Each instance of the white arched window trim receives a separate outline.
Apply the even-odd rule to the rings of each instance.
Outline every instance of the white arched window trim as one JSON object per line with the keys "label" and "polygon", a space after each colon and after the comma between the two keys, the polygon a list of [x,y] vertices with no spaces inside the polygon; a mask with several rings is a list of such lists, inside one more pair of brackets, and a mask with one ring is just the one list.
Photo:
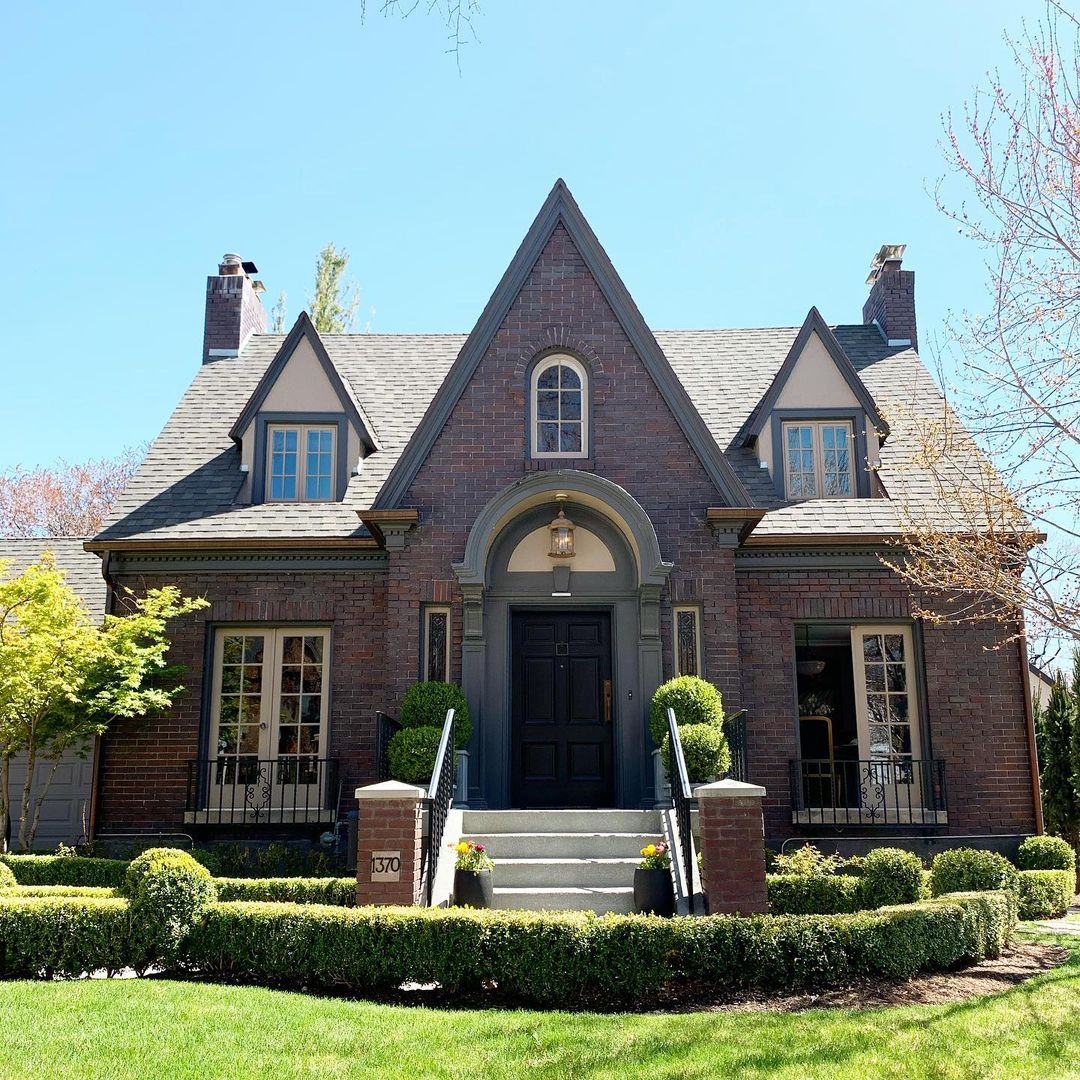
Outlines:
{"label": "white arched window trim", "polygon": [[[530,453],[533,458],[585,458],[589,456],[590,389],[588,371],[582,363],[569,354],[552,354],[545,357],[534,365],[530,379]],[[562,366],[577,374],[580,384],[580,419],[565,419],[560,415],[558,421],[559,425],[580,424],[581,441],[579,450],[540,450],[540,424],[552,422],[550,417],[541,416],[539,393],[541,377],[552,369]],[[560,408],[563,395],[560,391]]]}

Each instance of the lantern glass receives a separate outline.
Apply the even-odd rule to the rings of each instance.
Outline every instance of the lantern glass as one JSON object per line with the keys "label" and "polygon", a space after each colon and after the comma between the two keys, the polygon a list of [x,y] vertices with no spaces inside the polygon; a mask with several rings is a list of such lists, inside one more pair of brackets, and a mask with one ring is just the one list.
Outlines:
{"label": "lantern glass", "polygon": [[561,559],[574,558],[574,523],[568,519],[560,507],[558,515],[551,523],[549,527],[551,536],[549,554],[550,558]]}

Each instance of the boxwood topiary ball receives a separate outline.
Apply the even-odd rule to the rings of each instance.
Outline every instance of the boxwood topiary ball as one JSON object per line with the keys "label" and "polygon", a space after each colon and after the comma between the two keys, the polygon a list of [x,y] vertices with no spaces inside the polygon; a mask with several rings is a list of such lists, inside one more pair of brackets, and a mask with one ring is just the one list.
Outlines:
{"label": "boxwood topiary ball", "polygon": [[[679,733],[687,768],[688,778],[691,783],[702,782],[725,771],[730,766],[730,754],[725,736],[719,727],[708,724],[680,725]],[[670,750],[670,737],[665,735],[661,747],[664,766],[670,776],[671,771]]]}
{"label": "boxwood topiary ball", "polygon": [[660,686],[653,695],[650,710],[650,729],[655,745],[660,747],[668,732],[667,709],[673,707],[679,726],[709,724],[719,728],[723,721],[723,711],[720,691],[710,683],[696,676],[681,676],[672,679]]}
{"label": "boxwood topiary ball", "polygon": [[427,726],[404,728],[394,734],[389,743],[387,752],[390,774],[393,779],[403,782],[417,784],[426,784],[430,781],[442,733],[441,727]]}
{"label": "boxwood topiary ball", "polygon": [[441,730],[448,709],[453,708],[455,712],[455,742],[458,750],[466,747],[471,737],[472,730],[466,697],[460,687],[449,682],[415,682],[406,692],[402,702],[399,720],[403,728],[435,727]]}
{"label": "boxwood topiary ball", "polygon": [[1076,872],[1076,855],[1070,844],[1059,836],[1031,836],[1021,844],[1018,851],[1017,863],[1021,870],[1067,870]]}

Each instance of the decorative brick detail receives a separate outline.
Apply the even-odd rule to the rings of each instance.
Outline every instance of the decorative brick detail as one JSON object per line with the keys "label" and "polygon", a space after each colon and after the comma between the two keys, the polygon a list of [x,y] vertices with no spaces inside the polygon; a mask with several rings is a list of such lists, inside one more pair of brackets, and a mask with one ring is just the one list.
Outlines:
{"label": "decorative brick detail", "polygon": [[902,270],[900,260],[889,260],[882,266],[863,307],[863,319],[865,324],[871,324],[876,320],[889,340],[909,340],[913,349],[918,348],[914,290],[914,271]]}
{"label": "decorative brick detail", "polygon": [[[395,905],[410,906],[420,903],[423,814],[423,790],[410,785],[390,781],[357,789],[356,796],[359,804],[357,834],[357,905]],[[380,870],[398,875],[397,881],[371,880]],[[393,858],[400,858],[400,864],[394,868]]]}
{"label": "decorative brick detail", "polygon": [[766,790],[755,785],[726,780],[698,788],[700,837],[702,857],[701,881],[710,914],[753,914],[767,912],[762,802]]}

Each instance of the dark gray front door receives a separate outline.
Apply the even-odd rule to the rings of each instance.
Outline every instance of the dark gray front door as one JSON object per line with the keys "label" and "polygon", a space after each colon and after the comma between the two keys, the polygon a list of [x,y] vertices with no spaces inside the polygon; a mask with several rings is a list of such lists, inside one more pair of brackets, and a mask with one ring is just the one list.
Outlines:
{"label": "dark gray front door", "polygon": [[520,808],[588,808],[614,805],[614,792],[610,614],[606,612],[515,612],[512,620],[511,805]]}

